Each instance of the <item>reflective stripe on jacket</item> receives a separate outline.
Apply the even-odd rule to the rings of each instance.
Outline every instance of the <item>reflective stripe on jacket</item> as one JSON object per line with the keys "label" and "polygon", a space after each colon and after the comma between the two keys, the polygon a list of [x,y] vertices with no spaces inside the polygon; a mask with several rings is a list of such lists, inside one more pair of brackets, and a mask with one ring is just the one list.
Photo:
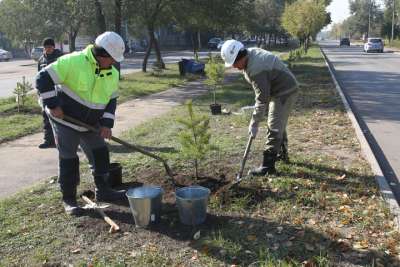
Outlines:
{"label": "reflective stripe on jacket", "polygon": [[118,71],[114,68],[100,70],[97,62],[91,50],[93,46],[89,45],[85,50],[60,57],[57,61],[40,71],[36,78],[36,86],[40,92],[44,105],[51,109],[58,106],[62,108],[65,114],[94,126],[100,125],[113,128],[119,77]]}

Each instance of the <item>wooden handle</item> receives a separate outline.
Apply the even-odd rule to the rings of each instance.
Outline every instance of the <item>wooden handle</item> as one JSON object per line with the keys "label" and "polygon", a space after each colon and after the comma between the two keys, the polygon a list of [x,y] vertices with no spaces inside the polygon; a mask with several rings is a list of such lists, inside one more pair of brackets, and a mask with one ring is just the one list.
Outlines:
{"label": "wooden handle", "polygon": [[109,231],[111,233],[115,232],[120,230],[119,226],[108,216],[106,215],[102,209],[98,208],[97,209],[97,204],[91,200],[87,197],[83,195],[82,198],[87,204],[92,205],[93,205],[95,209],[102,217],[111,227]]}

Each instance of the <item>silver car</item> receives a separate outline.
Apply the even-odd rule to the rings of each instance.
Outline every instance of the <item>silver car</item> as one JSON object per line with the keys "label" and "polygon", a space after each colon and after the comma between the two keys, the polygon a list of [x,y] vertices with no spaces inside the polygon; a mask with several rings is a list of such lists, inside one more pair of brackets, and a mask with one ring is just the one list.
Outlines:
{"label": "silver car", "polygon": [[0,50],[0,61],[8,61],[13,58],[13,56],[11,52],[1,49]]}
{"label": "silver car", "polygon": [[369,52],[376,52],[383,53],[384,49],[384,44],[382,39],[380,38],[368,38],[367,42],[364,45],[364,52],[368,53]]}
{"label": "silver car", "polygon": [[38,61],[41,56],[42,56],[44,48],[42,47],[34,47],[33,49],[32,47],[31,54],[31,59],[36,60],[34,61]]}

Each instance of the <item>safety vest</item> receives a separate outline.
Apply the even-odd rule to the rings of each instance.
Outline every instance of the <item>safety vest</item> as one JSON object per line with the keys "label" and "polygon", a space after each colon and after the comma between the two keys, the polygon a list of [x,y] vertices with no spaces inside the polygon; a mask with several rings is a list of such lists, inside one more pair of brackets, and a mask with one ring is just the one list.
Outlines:
{"label": "safety vest", "polygon": [[59,85],[58,89],[81,104],[93,109],[104,109],[107,104],[112,98],[116,97],[118,87],[119,75],[118,71],[114,68],[104,70],[100,70],[97,62],[92,53],[91,49],[94,45],[90,45],[81,52],[77,52],[60,57],[57,61],[46,68],[54,82],[54,83]]}

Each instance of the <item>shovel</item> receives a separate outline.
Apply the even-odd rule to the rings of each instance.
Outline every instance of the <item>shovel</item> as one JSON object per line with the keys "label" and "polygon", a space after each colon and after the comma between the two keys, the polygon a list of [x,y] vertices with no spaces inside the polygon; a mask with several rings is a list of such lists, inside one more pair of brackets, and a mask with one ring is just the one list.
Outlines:
{"label": "shovel", "polygon": [[254,139],[255,138],[251,135],[250,135],[247,143],[243,157],[241,163],[239,173],[237,174],[236,181],[232,184],[237,184],[242,181],[242,180],[247,177],[243,177],[243,173],[244,169],[247,159],[248,155],[250,151],[250,148]]}
{"label": "shovel", "polygon": [[244,176],[243,178],[243,173],[246,161],[247,161],[247,158],[250,151],[250,148],[254,139],[254,137],[250,135],[245,149],[244,154],[242,158],[240,168],[235,180],[225,186],[221,187],[218,191],[218,192],[222,192],[224,191],[226,192],[233,187],[237,186],[242,180],[248,177],[249,176]]}
{"label": "shovel", "polygon": [[[118,143],[128,148],[132,149],[136,151],[152,158],[162,163],[166,171],[167,175],[174,186],[175,186],[175,182],[173,176],[173,174],[170,168],[165,159],[162,158],[137,146],[138,145],[131,144],[114,136],[111,136],[110,139],[117,143]],[[98,133],[99,133],[99,129],[66,115],[64,115],[64,119],[79,126],[83,127],[93,132]]]}
{"label": "shovel", "polygon": [[99,213],[104,220],[105,221],[110,225],[109,233],[114,233],[119,231],[121,229],[120,228],[110,217],[106,215],[102,209],[106,208],[110,205],[99,205],[91,200],[90,197],[90,195],[94,194],[93,192],[87,191],[81,195],[81,197],[86,203],[86,204],[83,208],[88,210],[93,209]]}

